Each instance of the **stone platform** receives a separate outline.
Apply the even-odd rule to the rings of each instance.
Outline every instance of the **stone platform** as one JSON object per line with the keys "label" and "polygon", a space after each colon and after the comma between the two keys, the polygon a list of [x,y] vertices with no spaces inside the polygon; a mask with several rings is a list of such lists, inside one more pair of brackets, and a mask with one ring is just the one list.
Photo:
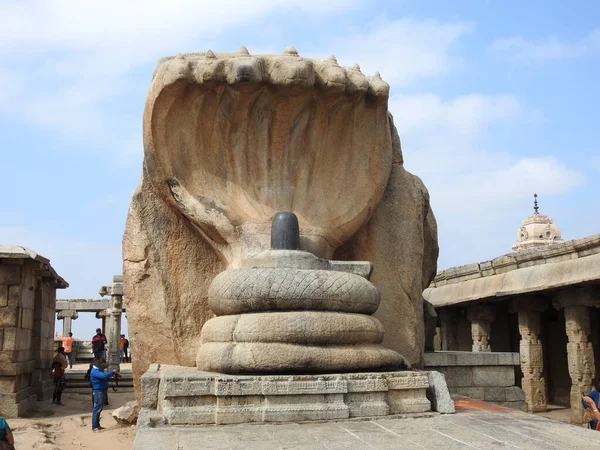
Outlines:
{"label": "stone platform", "polygon": [[444,449],[517,449],[538,450],[591,449],[600,448],[600,433],[533,415],[501,407],[480,401],[463,399],[456,402],[457,414],[443,415],[429,413],[427,417],[409,419],[379,418],[371,420],[351,420],[321,423],[247,424],[223,426],[200,426],[192,427],[178,426],[149,429],[138,429],[132,450],[161,449],[172,449],[189,450],[201,448],[205,450],[227,449],[232,450],[260,449],[265,450],[285,449],[304,450],[383,450],[400,449],[405,450]]}
{"label": "stone platform", "polygon": [[152,365],[142,377],[142,408],[138,421],[139,427],[150,427],[166,425],[230,424],[256,422],[293,422],[323,420],[336,420],[360,417],[374,417],[431,411],[431,404],[425,395],[429,385],[427,372],[400,371],[396,372],[307,375],[270,375],[260,376],[226,375],[199,371],[194,368],[176,366]]}
{"label": "stone platform", "polygon": [[527,411],[527,404],[525,400],[525,394],[522,389],[516,386],[515,373],[515,367],[519,366],[519,353],[503,352],[472,352],[450,351],[438,351],[424,354],[425,369],[434,370],[444,374],[448,389],[451,394],[459,395],[494,403],[505,407]]}

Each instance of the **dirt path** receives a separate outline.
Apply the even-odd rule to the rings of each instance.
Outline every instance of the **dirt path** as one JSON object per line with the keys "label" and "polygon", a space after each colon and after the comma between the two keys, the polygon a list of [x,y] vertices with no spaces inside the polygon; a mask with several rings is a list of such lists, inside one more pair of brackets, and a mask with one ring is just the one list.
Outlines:
{"label": "dirt path", "polygon": [[115,409],[134,399],[134,392],[120,392],[114,393],[110,390],[109,395],[110,406],[106,406],[101,416],[101,425],[107,428],[100,433],[93,433],[91,427],[91,417],[92,405],[91,394],[64,393],[62,400],[64,406],[53,405],[50,400],[38,403],[38,410],[29,418],[10,419],[8,422],[14,432],[16,450],[65,450],[78,449],[101,450],[129,450],[132,446],[136,431],[136,427],[121,426],[112,418],[111,412]]}

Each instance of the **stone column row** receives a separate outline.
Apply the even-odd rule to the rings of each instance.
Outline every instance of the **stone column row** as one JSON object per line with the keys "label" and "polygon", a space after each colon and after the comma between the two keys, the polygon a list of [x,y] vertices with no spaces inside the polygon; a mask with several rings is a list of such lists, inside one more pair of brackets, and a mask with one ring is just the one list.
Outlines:
{"label": "stone column row", "polygon": [[[495,318],[495,305],[477,304],[468,307],[467,312],[467,318],[471,324],[472,352],[491,352],[490,339],[491,325]],[[441,325],[441,349],[447,351],[458,350],[458,326],[460,319],[457,308],[444,308],[436,311],[440,319]]]}
{"label": "stone column row", "polygon": [[[589,392],[591,381],[596,372],[593,346],[591,340],[590,307],[600,307],[600,293],[591,287],[565,289],[554,295],[554,308],[563,309],[566,322],[568,369],[572,381],[570,399],[572,415],[571,422],[579,424],[583,422],[583,408],[581,402],[581,394]],[[528,297],[514,300],[513,309],[518,313],[518,323],[521,340],[519,348],[522,374],[522,385],[530,412],[541,412],[547,410],[547,400],[546,381],[544,377],[544,348],[540,338],[541,328],[541,312],[550,305],[550,301]],[[493,305],[475,304],[467,308],[467,318],[471,322],[472,352],[490,352],[491,348],[489,340],[491,325],[495,318]],[[460,318],[457,309],[444,308],[437,311],[441,321],[442,350],[458,350],[458,324]]]}

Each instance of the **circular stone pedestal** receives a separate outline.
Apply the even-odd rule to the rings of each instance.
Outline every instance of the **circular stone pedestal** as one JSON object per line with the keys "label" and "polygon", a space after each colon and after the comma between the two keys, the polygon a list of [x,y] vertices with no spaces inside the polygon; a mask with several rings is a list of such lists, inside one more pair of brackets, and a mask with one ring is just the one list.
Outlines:
{"label": "circular stone pedestal", "polygon": [[[197,367],[205,371],[234,374],[249,373],[314,373],[398,369],[404,362],[401,355],[382,346],[383,328],[379,320],[371,316],[379,307],[380,295],[376,287],[363,276],[338,270],[330,270],[334,263],[322,260],[307,252],[286,250],[270,250],[244,262],[242,268],[229,270],[217,275],[209,289],[209,306],[218,317],[207,321],[202,330],[202,343],[197,356]],[[363,274],[371,272],[360,267],[360,262],[353,265],[337,266]]]}

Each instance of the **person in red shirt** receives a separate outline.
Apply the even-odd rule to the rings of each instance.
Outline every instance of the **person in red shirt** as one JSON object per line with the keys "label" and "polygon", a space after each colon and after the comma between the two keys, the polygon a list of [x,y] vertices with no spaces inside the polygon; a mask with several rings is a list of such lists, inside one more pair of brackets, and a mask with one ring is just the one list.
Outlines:
{"label": "person in red shirt", "polygon": [[106,359],[106,353],[107,339],[100,328],[96,328],[96,334],[92,340],[92,344],[93,354],[96,356],[100,356]]}
{"label": "person in red shirt", "polygon": [[57,348],[57,353],[54,358],[52,364],[53,374],[54,388],[52,402],[53,404],[62,405],[61,400],[62,392],[64,388],[64,380],[65,370],[68,364],[64,352],[65,348],[61,346]]}
{"label": "person in red shirt", "polygon": [[72,332],[68,332],[68,337],[59,336],[57,333],[56,338],[62,341],[64,349],[65,355],[68,360],[69,366],[72,370],[73,359],[72,361],[72,349],[74,340]]}

